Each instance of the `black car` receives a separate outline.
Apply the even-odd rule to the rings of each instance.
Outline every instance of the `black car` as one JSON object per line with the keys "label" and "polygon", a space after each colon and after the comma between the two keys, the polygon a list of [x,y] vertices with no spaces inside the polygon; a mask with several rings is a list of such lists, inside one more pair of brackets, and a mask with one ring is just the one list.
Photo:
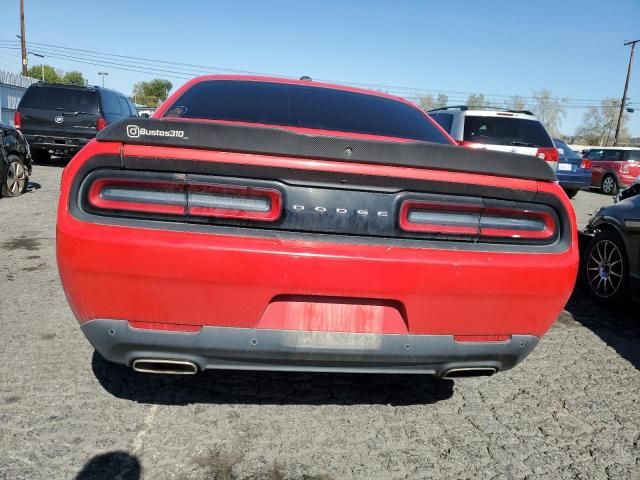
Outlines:
{"label": "black car", "polygon": [[581,269],[584,284],[591,296],[601,302],[614,304],[625,299],[630,295],[634,300],[640,301],[640,184],[638,182],[620,194],[618,203],[601,208],[593,215],[584,233],[591,237],[583,255]]}
{"label": "black car", "polygon": [[32,161],[28,144],[20,132],[12,126],[0,124],[0,180],[2,184],[1,191],[2,196],[17,196],[23,193],[27,189],[28,180],[32,170]]}
{"label": "black car", "polygon": [[29,143],[35,161],[47,161],[54,152],[60,155],[74,154],[96,136],[97,132],[112,122],[129,117],[138,117],[138,113],[132,102],[124,94],[100,87],[37,83],[30,86],[24,94],[18,106],[14,122],[24,135]]}

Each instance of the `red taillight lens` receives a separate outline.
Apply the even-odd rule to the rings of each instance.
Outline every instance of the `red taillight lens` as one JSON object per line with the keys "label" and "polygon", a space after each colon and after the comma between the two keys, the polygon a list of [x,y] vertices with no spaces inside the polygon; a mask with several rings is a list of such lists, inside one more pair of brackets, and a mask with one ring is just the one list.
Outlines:
{"label": "red taillight lens", "polygon": [[228,185],[193,184],[188,186],[188,211],[190,215],[211,217],[230,218],[249,220],[274,221],[278,220],[282,211],[282,196],[280,191],[273,189]]}
{"label": "red taillight lens", "polygon": [[536,156],[548,162],[558,162],[559,158],[559,154],[556,148],[552,147],[541,147],[537,149]]}
{"label": "red taillight lens", "polygon": [[477,235],[482,208],[482,204],[446,203],[432,201],[406,200],[401,205],[399,222],[401,229],[408,232],[414,232],[455,235]]}
{"label": "red taillight lens", "polygon": [[14,114],[14,124],[17,129],[21,129],[21,113],[18,111],[17,110]]}
{"label": "red taillight lens", "polygon": [[550,242],[557,236],[558,228],[557,218],[552,209],[542,205],[519,205],[512,203],[505,205],[487,200],[487,203],[479,202],[474,203],[438,202],[418,200],[406,200],[401,204],[399,222],[401,230],[412,233],[454,236],[470,239],[476,238],[487,241],[523,241]]}
{"label": "red taillight lens", "polygon": [[158,215],[171,215],[207,217],[273,222],[280,218],[282,211],[282,194],[275,189],[236,185],[226,185],[199,183],[187,183],[170,180],[140,180],[120,178],[98,178],[89,187],[87,199],[91,207],[101,210],[144,213]]}
{"label": "red taillight lens", "polygon": [[187,200],[183,183],[165,181],[100,178],[93,182],[88,192],[88,201],[91,206],[103,210],[111,210],[148,213],[157,214],[184,215]]}
{"label": "red taillight lens", "polygon": [[96,130],[99,131],[103,129],[107,126],[107,123],[104,117],[98,117],[96,124]]}
{"label": "red taillight lens", "polygon": [[591,170],[592,166],[592,162],[591,161],[583,158],[580,167],[582,169],[584,169]]}
{"label": "red taillight lens", "polygon": [[491,206],[484,209],[480,224],[480,236],[484,238],[549,240],[555,236],[556,228],[556,222],[552,212],[541,210],[531,210],[523,208],[517,208],[495,207]]}

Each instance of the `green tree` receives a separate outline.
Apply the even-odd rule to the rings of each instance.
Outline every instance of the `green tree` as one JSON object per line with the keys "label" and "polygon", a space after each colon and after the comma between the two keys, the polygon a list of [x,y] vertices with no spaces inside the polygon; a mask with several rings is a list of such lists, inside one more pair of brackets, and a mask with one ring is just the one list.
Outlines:
{"label": "green tree", "polygon": [[60,73],[53,68],[52,66],[48,65],[35,65],[27,70],[27,76],[40,80],[43,80],[43,73],[44,71],[44,81],[52,83],[60,83],[61,81]]}
{"label": "green tree", "polygon": [[140,82],[135,85],[133,91],[133,95],[136,103],[148,106],[157,106],[168,97],[169,92],[173,86],[169,80],[159,79],[155,79],[147,82]]}
{"label": "green tree", "polygon": [[70,71],[65,73],[61,80],[61,83],[77,85],[86,85],[86,82],[81,72],[77,71]]}
{"label": "green tree", "polygon": [[551,136],[555,137],[560,136],[559,128],[563,120],[566,116],[565,104],[567,100],[566,98],[554,97],[552,92],[546,88],[533,92],[532,111],[537,116],[539,121],[543,124]]}

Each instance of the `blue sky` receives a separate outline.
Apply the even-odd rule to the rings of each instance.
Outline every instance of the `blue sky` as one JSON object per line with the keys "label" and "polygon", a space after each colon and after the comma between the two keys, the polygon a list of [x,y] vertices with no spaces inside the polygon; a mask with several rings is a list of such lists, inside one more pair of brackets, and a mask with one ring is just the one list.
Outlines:
{"label": "blue sky", "polygon": [[[311,2],[287,1],[124,1],[26,0],[27,41],[155,59],[290,76],[309,75],[316,79],[385,85],[388,92],[410,96],[437,91],[531,96],[531,91],[547,87],[557,95],[574,99],[560,130],[571,135],[580,121],[586,104],[607,97],[621,97],[629,52],[623,41],[640,38],[640,0],[501,1],[447,2],[407,1],[333,1]],[[98,71],[109,71],[106,85],[129,94],[134,83],[160,76],[150,72],[132,72],[52,57],[45,62],[63,70],[80,69],[91,83],[99,83]],[[640,137],[640,46],[636,53],[629,95],[637,110],[628,125],[633,135]],[[19,30],[19,0],[3,1],[3,29],[0,40],[14,40]],[[0,48],[0,69],[19,70],[19,51]],[[450,99],[464,101],[467,93],[449,93]],[[185,80],[170,77],[176,87]],[[161,67],[180,71],[185,67]]]}

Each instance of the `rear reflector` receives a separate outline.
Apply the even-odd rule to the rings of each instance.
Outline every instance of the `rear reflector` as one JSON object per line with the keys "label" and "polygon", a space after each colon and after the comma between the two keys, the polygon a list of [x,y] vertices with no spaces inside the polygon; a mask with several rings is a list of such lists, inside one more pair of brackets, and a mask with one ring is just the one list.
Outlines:
{"label": "rear reflector", "polygon": [[488,202],[464,203],[405,200],[400,207],[399,226],[403,231],[427,234],[448,235],[498,240],[502,239],[550,242],[556,237],[558,226],[553,210],[542,205],[520,204],[513,202],[507,205],[502,202]]}
{"label": "rear reflector", "polygon": [[507,341],[511,339],[511,335],[454,335],[454,341],[459,342],[503,342]]}
{"label": "rear reflector", "polygon": [[282,211],[282,195],[278,190],[273,189],[231,185],[188,183],[177,181],[151,180],[137,180],[122,178],[98,178],[91,185],[88,191],[88,203],[96,209],[113,211],[171,215],[211,217],[246,220],[267,221],[275,221],[280,218]]}

